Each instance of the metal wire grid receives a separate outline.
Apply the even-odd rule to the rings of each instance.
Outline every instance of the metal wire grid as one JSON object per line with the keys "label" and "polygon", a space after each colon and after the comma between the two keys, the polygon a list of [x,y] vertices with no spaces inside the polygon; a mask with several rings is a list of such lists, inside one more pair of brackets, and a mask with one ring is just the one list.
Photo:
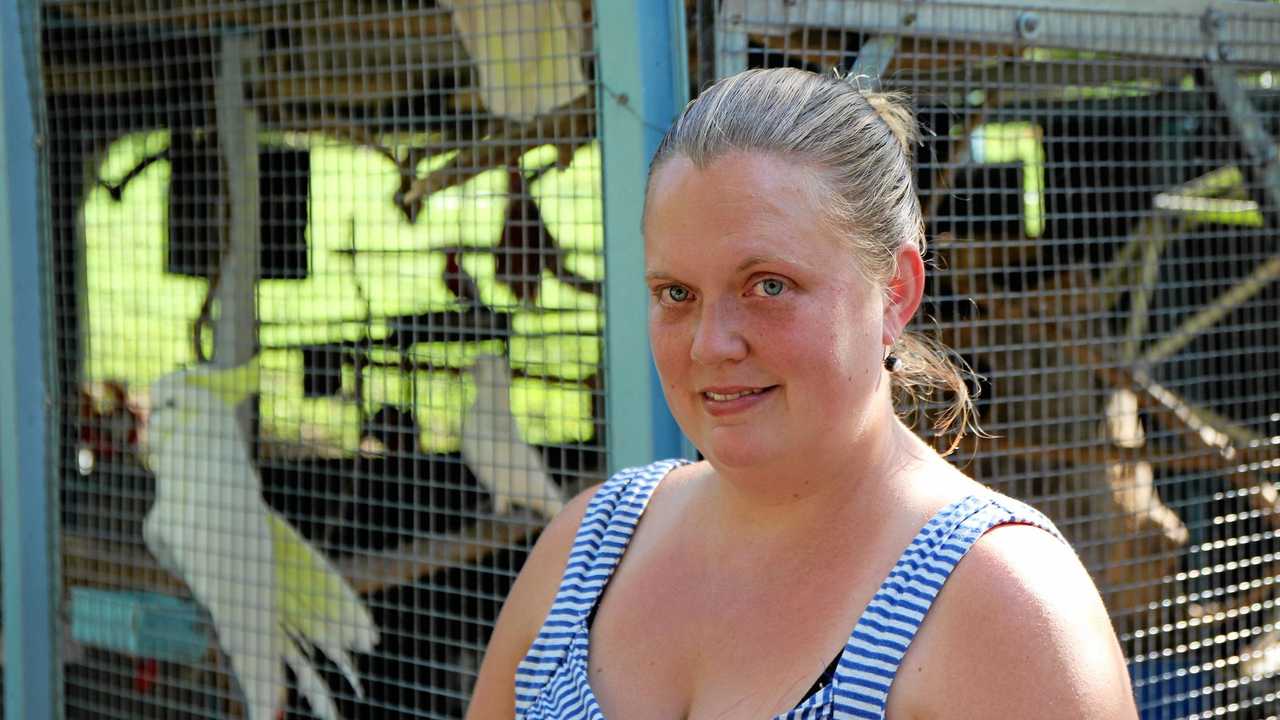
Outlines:
{"label": "metal wire grid", "polygon": [[[343,14],[327,5],[162,6],[141,2],[107,10],[90,3],[47,3],[43,17],[59,373],[66,398],[62,462],[66,588],[183,590],[145,556],[137,531],[155,482],[130,456],[137,373],[190,361],[182,330],[148,343],[147,328],[191,322],[195,312],[145,276],[139,237],[155,235],[151,265],[178,225],[195,250],[165,254],[165,275],[191,274],[191,307],[218,256],[206,248],[228,224],[218,153],[208,147],[223,36],[234,25],[257,40],[258,60],[246,63],[261,140],[262,273],[278,286],[349,276],[356,291],[306,296],[306,306],[258,297],[261,351],[297,354],[274,368],[311,407],[271,426],[286,393],[263,389],[259,459],[266,496],[312,542],[343,562],[368,552],[439,553],[456,527],[487,517],[491,495],[476,487],[457,456],[436,445],[439,418],[419,409],[440,366],[468,366],[467,346],[507,341],[509,363],[520,367],[515,345],[553,324],[593,336],[592,308],[525,314],[555,278],[590,293],[595,244],[572,244],[574,259],[532,281],[528,255],[502,248],[484,200],[504,192],[489,185],[451,197],[444,185],[485,167],[529,138],[576,146],[568,167],[594,169],[590,126],[549,122],[523,137],[488,110],[482,73],[444,11],[427,3]],[[1265,714],[1275,695],[1273,670],[1241,671],[1271,660],[1261,649],[1274,637],[1274,531],[1266,458],[1249,441],[1276,434],[1275,293],[1266,238],[1275,221],[1262,185],[1201,62],[1017,46],[958,33],[944,41],[903,30],[885,81],[915,95],[932,135],[920,150],[920,182],[938,264],[929,309],[941,334],[982,373],[984,426],[999,437],[961,455],[972,475],[1043,506],[1071,534],[1104,590],[1132,662],[1145,715]],[[384,640],[359,666],[369,701],[382,714],[445,718],[459,711],[486,632],[527,540],[520,529],[479,543],[498,552],[368,596]],[[66,657],[68,716],[219,715],[240,697],[209,652],[192,662],[135,663],[135,656],[90,645]],[[870,36],[852,26],[756,28],[737,63],[851,67]],[[541,437],[544,460],[565,487],[599,477],[598,385],[586,370],[561,370],[562,385],[587,386],[592,430],[569,439]],[[591,197],[557,169],[529,181],[540,213],[561,201],[560,227],[543,217],[562,250],[575,229],[599,235]],[[690,3],[693,88],[715,77],[716,3]],[[367,390],[338,442],[317,442],[316,426],[343,425],[315,406]],[[453,235],[428,202],[415,210],[405,165],[460,214]],[[1156,348],[1214,307],[1226,312],[1145,367],[1126,354]],[[1249,67],[1236,76],[1253,103],[1274,117],[1270,73]],[[415,307],[403,291],[437,275],[458,305]],[[398,165],[381,196],[356,184],[374,173],[373,144]],[[96,291],[94,268],[129,271],[115,308]],[[1082,43],[1115,27],[1116,15],[1069,14]],[[462,159],[438,174],[415,143],[416,134]],[[501,227],[536,226],[525,203],[507,203]],[[383,216],[356,217],[364,205],[394,206],[418,231]],[[113,352],[128,386],[111,384],[102,356]],[[325,212],[335,198],[354,196],[350,215]],[[561,341],[558,350],[588,369],[579,345]],[[112,186],[135,205],[110,215]],[[1274,24],[1255,24],[1256,43],[1274,42]],[[990,8],[949,8],[958,22]],[[584,41],[578,52],[588,84],[592,60]],[[416,339],[433,331],[451,339],[440,347]],[[113,606],[64,602],[65,612],[123,606]],[[525,174],[537,175],[551,156],[539,163],[526,155]],[[299,202],[306,205],[303,243],[297,243]],[[337,318],[311,310],[337,298]],[[1160,44],[1158,25],[1133,45]],[[394,383],[408,356],[414,381]],[[590,108],[556,116],[590,123]],[[130,176],[151,155],[180,150]],[[428,249],[435,265],[411,261],[416,249]],[[469,291],[481,301],[460,311]]]}
{"label": "metal wire grid", "polygon": [[[320,677],[343,717],[459,717],[501,601],[546,516],[577,489],[602,479],[600,148],[596,139],[591,6],[577,0],[406,2],[42,2],[43,114],[46,122],[57,374],[62,403],[62,442],[55,469],[61,500],[63,614],[74,651],[63,654],[65,717],[245,717],[244,685],[211,635],[207,598],[190,592],[192,568],[164,567],[143,537],[144,520],[165,483],[220,475],[206,470],[226,460],[212,430],[200,436],[171,478],[144,454],[164,441],[149,435],[158,378],[201,361],[224,365],[260,358],[260,393],[240,429],[221,436],[252,449],[262,500],[338,571],[369,611],[381,638],[374,649],[354,653],[355,687],[315,651]],[[203,547],[220,583],[243,583],[250,570],[240,547]],[[165,532],[187,538],[237,500],[228,491]],[[292,673],[278,696],[289,717],[315,717],[317,709]],[[246,589],[238,609],[246,616],[270,603]],[[338,602],[328,586],[309,588],[314,604]],[[206,404],[186,422],[210,422],[216,413]]]}
{"label": "metal wire grid", "polygon": [[[918,152],[918,185],[925,212],[933,267],[920,329],[936,333],[976,370],[982,427],[995,437],[966,444],[953,458],[978,480],[1032,502],[1051,515],[1070,538],[1100,586],[1124,646],[1143,717],[1275,717],[1280,666],[1280,634],[1275,587],[1280,515],[1273,472],[1280,425],[1280,297],[1276,248],[1277,175],[1267,184],[1265,159],[1274,159],[1280,67],[1224,63],[1280,42],[1276,20],[1188,13],[1189,4],[1153,4],[1135,13],[1072,11],[1069,5],[1027,7],[1007,29],[978,21],[1010,8],[998,5],[723,1],[691,4],[691,87],[698,88],[739,68],[791,66],[869,76],[855,82],[909,93],[927,133]],[[1204,45],[1204,34],[1239,21],[1248,25],[1231,43]],[[1253,143],[1240,121],[1252,111],[1268,137]],[[1051,47],[1035,42],[1051,32]]]}

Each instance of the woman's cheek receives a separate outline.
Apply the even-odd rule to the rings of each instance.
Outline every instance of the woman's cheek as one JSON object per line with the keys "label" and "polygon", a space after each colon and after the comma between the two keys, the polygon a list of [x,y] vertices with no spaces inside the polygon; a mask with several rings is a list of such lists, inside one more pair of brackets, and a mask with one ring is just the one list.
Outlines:
{"label": "woman's cheek", "polygon": [[674,369],[672,365],[677,358],[683,339],[684,331],[680,323],[672,321],[668,314],[664,313],[662,308],[658,308],[651,314],[649,327],[651,348],[660,374],[667,375]]}

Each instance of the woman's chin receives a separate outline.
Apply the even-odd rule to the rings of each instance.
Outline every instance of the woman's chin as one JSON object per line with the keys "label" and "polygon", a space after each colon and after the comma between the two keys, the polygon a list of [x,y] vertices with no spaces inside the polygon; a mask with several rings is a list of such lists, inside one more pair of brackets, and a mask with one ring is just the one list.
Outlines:
{"label": "woman's chin", "polygon": [[752,437],[742,433],[713,432],[710,441],[699,449],[713,466],[724,469],[733,470],[758,468],[777,459],[782,450],[775,438]]}

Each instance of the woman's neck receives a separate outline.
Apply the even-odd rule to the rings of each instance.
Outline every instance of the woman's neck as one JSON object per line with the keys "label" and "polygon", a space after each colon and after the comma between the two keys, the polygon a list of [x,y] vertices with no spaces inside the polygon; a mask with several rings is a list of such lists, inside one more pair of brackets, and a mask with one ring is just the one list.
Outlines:
{"label": "woman's neck", "polygon": [[780,459],[776,466],[745,468],[712,468],[703,487],[708,528],[725,541],[737,544],[749,539],[772,544],[790,545],[805,539],[821,541],[829,538],[826,533],[812,533],[812,526],[862,528],[874,533],[887,508],[901,501],[906,489],[904,485],[908,467],[926,460],[929,450],[913,438],[911,431],[899,422],[888,407],[889,417],[872,420],[867,426],[878,429],[875,434],[861,433],[858,440],[818,451],[806,451],[803,456]]}

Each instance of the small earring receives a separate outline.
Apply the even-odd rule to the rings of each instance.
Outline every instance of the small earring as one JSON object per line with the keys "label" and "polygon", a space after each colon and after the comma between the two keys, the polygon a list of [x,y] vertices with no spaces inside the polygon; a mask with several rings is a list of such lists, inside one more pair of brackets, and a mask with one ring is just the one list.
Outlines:
{"label": "small earring", "polygon": [[890,350],[886,355],[883,361],[884,369],[890,373],[896,372],[901,367],[901,360]]}

